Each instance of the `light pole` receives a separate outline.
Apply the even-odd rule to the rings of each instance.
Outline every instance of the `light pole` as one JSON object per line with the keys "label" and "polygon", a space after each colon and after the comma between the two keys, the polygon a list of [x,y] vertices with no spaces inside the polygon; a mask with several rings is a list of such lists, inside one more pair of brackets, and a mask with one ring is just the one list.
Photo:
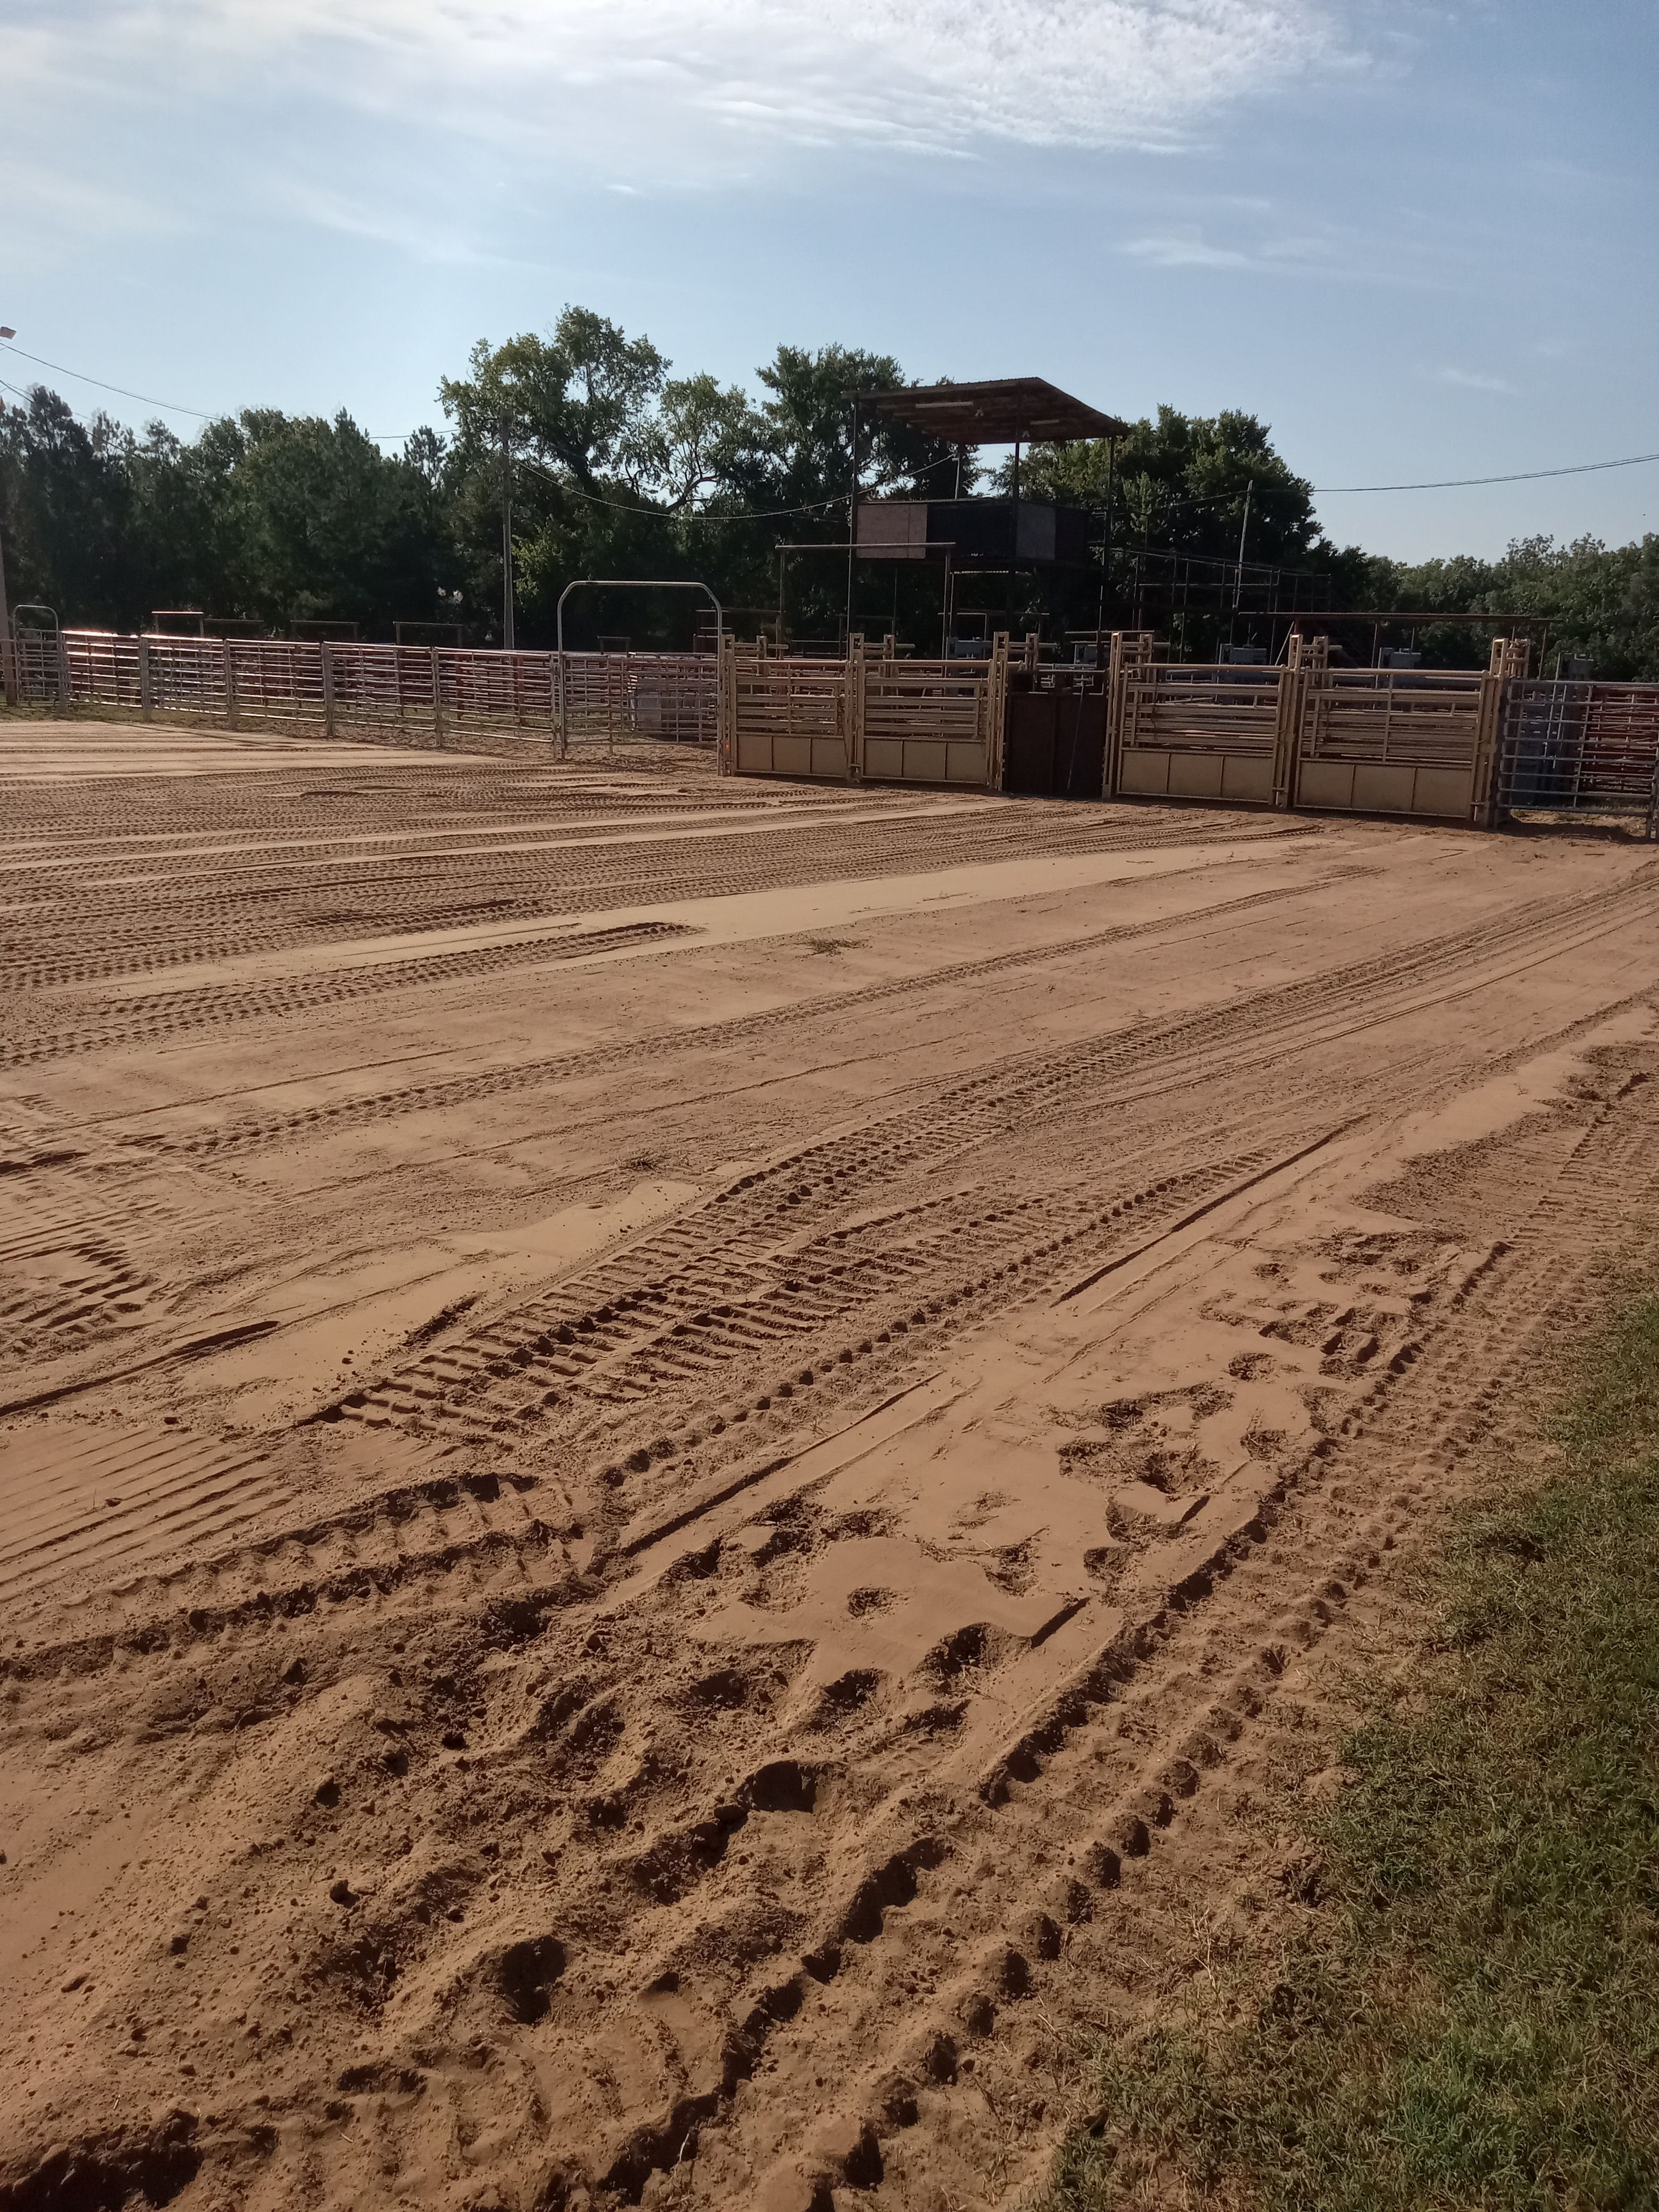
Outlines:
{"label": "light pole", "polygon": [[[7,593],[4,560],[3,530],[0,528],[0,649],[9,647],[10,641],[9,603]],[[0,340],[9,341],[15,338],[16,333],[10,326],[0,325]]]}
{"label": "light pole", "polygon": [[515,647],[515,621],[512,506],[510,420],[504,416],[501,422],[503,580],[502,648],[511,652]]}

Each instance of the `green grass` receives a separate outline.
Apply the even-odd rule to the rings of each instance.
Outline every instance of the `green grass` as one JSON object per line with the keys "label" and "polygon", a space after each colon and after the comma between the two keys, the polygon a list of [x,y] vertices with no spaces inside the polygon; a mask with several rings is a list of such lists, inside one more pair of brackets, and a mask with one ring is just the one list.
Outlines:
{"label": "green grass", "polygon": [[1659,1295],[1632,1302],[1589,1351],[1553,1429],[1561,1455],[1548,1481],[1463,1513],[1425,1571],[1434,1629],[1409,1700],[1378,1693],[1341,1753],[1356,1778],[1317,1828],[1327,1894],[1311,1936],[1230,2016],[1200,1996],[1167,2027],[1115,2032],[1091,2050],[1098,2109],[1062,2148],[1045,2204],[1050,2212],[1188,2204],[1299,2212],[1422,2212],[1422,2208],[1659,2207]]}

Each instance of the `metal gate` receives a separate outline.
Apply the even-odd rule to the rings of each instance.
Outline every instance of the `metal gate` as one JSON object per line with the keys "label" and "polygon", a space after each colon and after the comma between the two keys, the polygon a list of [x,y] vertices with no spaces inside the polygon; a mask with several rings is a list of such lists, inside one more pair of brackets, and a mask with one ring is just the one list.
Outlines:
{"label": "metal gate", "polygon": [[867,654],[856,637],[848,665],[849,699],[854,710],[853,757],[857,772],[866,781],[964,784],[980,788],[996,788],[1000,781],[1008,672],[1007,640],[999,637],[988,660],[969,662],[921,661]]}
{"label": "metal gate", "polygon": [[1001,789],[1011,793],[1094,798],[1103,792],[1109,725],[1109,681],[1107,671],[1091,665],[1057,664],[1042,668],[1011,668],[1006,706]]}
{"label": "metal gate", "polygon": [[1659,835],[1659,686],[1574,680],[1531,680],[1510,684],[1503,704],[1496,803],[1500,814],[1526,811],[1640,817],[1646,836]]}
{"label": "metal gate", "polygon": [[[63,635],[55,611],[30,602],[13,609],[4,674],[3,696],[21,704],[66,703],[70,688]],[[50,624],[18,620],[25,615],[48,617]]]}
{"label": "metal gate", "polygon": [[902,659],[889,653],[871,655],[856,635],[847,658],[825,660],[785,658],[727,642],[721,687],[721,759],[730,772],[830,780],[959,784],[995,789],[1000,779],[1008,659],[1006,640],[998,639],[988,660],[965,663]]}
{"label": "metal gate", "polygon": [[729,638],[725,641],[721,677],[720,761],[728,773],[847,780],[852,770],[846,663],[840,660],[815,661],[771,657],[763,651],[739,652]]}
{"label": "metal gate", "polygon": [[1328,669],[1310,685],[1303,721],[1293,803],[1299,807],[1407,814],[1470,821],[1477,812],[1479,771],[1489,744],[1492,679],[1472,672]]}
{"label": "metal gate", "polygon": [[1525,640],[1497,638],[1486,672],[1322,668],[1310,677],[1307,690],[1291,804],[1300,808],[1389,813],[1485,823],[1490,822],[1501,705],[1506,688],[1524,676],[1528,647]]}
{"label": "metal gate", "polygon": [[1114,640],[1114,723],[1105,788],[1109,795],[1207,799],[1275,806],[1288,805],[1304,695],[1303,640],[1292,636],[1284,666],[1176,665],[1152,662],[1151,635],[1139,633]]}

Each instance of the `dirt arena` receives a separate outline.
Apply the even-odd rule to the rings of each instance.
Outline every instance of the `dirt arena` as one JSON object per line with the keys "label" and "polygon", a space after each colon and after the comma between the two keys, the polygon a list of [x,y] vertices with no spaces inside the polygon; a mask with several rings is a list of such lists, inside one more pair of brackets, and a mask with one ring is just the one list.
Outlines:
{"label": "dirt arena", "polygon": [[1334,1634],[1616,1254],[1659,1139],[1659,865],[1613,835],[1491,836],[1356,820],[718,781],[706,759],[653,749],[586,761],[0,720],[0,2205],[242,2207],[893,2206],[926,2212],[1012,2203],[1043,2173],[1060,2118],[1033,2054],[1070,2019],[1146,1999],[1149,1884],[1219,1895],[1248,1852],[1261,1728],[1304,1653]]}

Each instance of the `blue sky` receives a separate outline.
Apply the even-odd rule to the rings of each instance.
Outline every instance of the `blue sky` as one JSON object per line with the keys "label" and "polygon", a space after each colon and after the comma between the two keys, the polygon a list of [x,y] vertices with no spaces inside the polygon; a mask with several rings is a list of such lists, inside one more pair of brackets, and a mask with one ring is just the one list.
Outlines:
{"label": "blue sky", "polygon": [[[780,340],[888,349],[921,377],[1040,374],[1116,413],[1244,407],[1268,421],[1286,458],[1320,487],[1494,474],[1657,451],[1659,0],[0,0],[0,319],[19,333],[0,374],[138,421],[159,411],[39,368],[15,349],[209,413],[257,404],[354,416],[380,435],[441,420],[434,390],[477,338],[545,326],[571,301],[648,333],[677,363],[746,381]],[[1659,463],[1644,468],[1466,490],[1320,497],[1330,534],[1403,556],[1498,550],[1518,534],[1629,538],[1659,527]]]}

